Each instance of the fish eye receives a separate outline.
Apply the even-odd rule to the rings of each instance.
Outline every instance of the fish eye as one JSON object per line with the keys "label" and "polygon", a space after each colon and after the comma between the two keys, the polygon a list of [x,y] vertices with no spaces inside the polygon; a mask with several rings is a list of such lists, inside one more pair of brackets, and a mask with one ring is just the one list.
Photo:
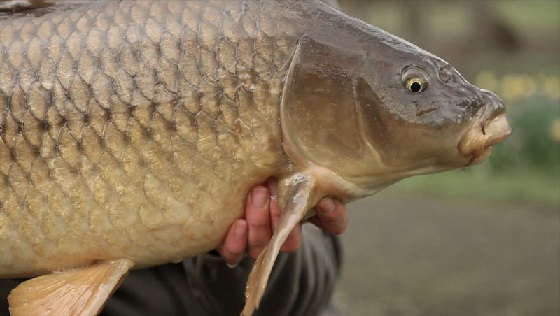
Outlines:
{"label": "fish eye", "polygon": [[418,77],[414,77],[406,80],[406,87],[410,92],[415,93],[420,93],[424,91],[427,87],[427,84],[422,78]]}
{"label": "fish eye", "polygon": [[421,68],[417,66],[413,65],[409,65],[403,69],[402,76],[402,81],[405,88],[411,93],[415,94],[424,92],[428,87],[428,82],[427,78],[429,77],[426,72]]}

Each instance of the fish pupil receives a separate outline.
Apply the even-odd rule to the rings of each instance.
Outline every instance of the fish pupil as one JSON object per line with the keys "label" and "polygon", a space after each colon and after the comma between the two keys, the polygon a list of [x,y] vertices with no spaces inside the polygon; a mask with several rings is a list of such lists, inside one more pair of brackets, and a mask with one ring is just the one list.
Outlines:
{"label": "fish pupil", "polygon": [[418,82],[413,82],[410,88],[412,92],[416,93],[421,91],[422,85]]}

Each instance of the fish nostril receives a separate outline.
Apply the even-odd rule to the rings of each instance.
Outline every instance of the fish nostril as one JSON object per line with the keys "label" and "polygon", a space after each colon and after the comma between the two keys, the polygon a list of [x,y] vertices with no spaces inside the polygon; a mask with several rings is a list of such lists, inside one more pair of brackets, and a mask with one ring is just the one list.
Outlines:
{"label": "fish nostril", "polygon": [[500,97],[493,92],[485,89],[481,89],[481,92],[484,98],[492,102],[493,103],[503,104],[503,102]]}
{"label": "fish nostril", "polygon": [[505,113],[506,108],[501,98],[494,93],[488,90],[481,89],[482,98],[487,105],[488,109],[487,111],[488,115],[487,120],[491,120],[501,114]]}

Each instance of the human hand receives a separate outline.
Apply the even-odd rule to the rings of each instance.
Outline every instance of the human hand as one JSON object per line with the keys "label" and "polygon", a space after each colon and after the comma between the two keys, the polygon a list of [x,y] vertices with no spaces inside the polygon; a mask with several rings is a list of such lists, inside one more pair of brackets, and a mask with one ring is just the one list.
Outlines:
{"label": "human hand", "polygon": [[[223,242],[217,249],[228,265],[236,265],[245,253],[255,259],[266,246],[270,240],[274,230],[280,221],[281,213],[276,196],[277,189],[276,182],[271,180],[266,186],[262,185],[254,187],[248,195],[245,206],[245,216],[235,221],[230,227]],[[348,224],[348,215],[345,206],[339,201],[326,197],[321,200],[316,206],[316,214],[309,221],[325,231],[337,235],[343,233]],[[282,246],[281,251],[290,252],[297,250],[301,244],[301,224],[298,224],[292,231]]]}

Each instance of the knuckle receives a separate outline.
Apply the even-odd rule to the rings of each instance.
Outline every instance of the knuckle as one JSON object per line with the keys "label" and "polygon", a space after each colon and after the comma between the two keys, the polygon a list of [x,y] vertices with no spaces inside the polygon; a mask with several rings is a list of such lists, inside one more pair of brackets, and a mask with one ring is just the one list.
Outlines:
{"label": "knuckle", "polygon": [[320,221],[324,224],[333,225],[340,223],[341,219],[340,215],[334,214],[328,214],[320,217]]}
{"label": "knuckle", "polygon": [[336,235],[340,235],[345,231],[344,229],[339,227],[340,228],[334,228],[331,232]]}
{"label": "knuckle", "polygon": [[250,249],[248,253],[250,257],[254,258],[255,260],[258,257],[262,250],[262,248],[252,248],[254,249]]}
{"label": "knuckle", "polygon": [[256,230],[261,230],[263,231],[269,229],[269,224],[267,221],[263,221],[259,220],[260,221],[253,221],[249,223],[250,228]]}
{"label": "knuckle", "polygon": [[297,240],[289,240],[283,245],[282,250],[284,252],[293,252],[299,249],[300,247],[300,242]]}
{"label": "knuckle", "polygon": [[260,251],[262,249],[266,246],[267,243],[269,238],[268,239],[263,237],[264,238],[256,238],[250,241],[249,246],[250,249],[252,250],[256,249]]}
{"label": "knuckle", "polygon": [[338,235],[343,234],[347,227],[348,226],[344,223],[339,225],[334,226],[331,232],[334,234]]}
{"label": "knuckle", "polygon": [[282,251],[285,252],[295,252],[299,247],[294,246],[292,245],[288,245],[290,246],[286,246],[282,248]]}

